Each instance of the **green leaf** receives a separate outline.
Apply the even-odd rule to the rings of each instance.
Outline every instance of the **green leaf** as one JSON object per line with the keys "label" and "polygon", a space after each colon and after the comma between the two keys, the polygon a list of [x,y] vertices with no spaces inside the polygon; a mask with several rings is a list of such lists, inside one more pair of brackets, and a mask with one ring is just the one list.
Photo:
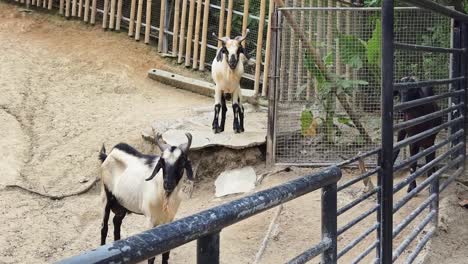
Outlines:
{"label": "green leaf", "polygon": [[308,128],[309,128],[313,121],[313,117],[314,119],[312,112],[308,109],[304,109],[301,114],[301,131],[302,135],[305,135],[306,132]]}
{"label": "green leaf", "polygon": [[313,59],[308,53],[309,52],[305,52],[304,59],[305,66],[314,78],[315,77],[320,87],[326,80],[325,75],[319,68],[315,63]]}
{"label": "green leaf", "polygon": [[382,32],[381,27],[381,21],[377,18],[375,27],[372,34],[372,37],[368,40],[367,45],[367,60],[370,65],[372,65],[376,66],[380,68],[381,58],[381,36]]}
{"label": "green leaf", "polygon": [[339,34],[338,37],[338,44],[340,51],[340,57],[343,62],[356,70],[360,69],[363,65],[363,61],[365,60],[366,49],[365,42],[356,37],[351,35]]}
{"label": "green leaf", "polygon": [[354,127],[354,126],[350,118],[348,117],[338,117],[337,119],[339,123],[346,125],[350,127]]}
{"label": "green leaf", "polygon": [[329,52],[323,59],[324,62],[326,67],[330,67],[333,66],[334,59],[334,55],[333,52]]}

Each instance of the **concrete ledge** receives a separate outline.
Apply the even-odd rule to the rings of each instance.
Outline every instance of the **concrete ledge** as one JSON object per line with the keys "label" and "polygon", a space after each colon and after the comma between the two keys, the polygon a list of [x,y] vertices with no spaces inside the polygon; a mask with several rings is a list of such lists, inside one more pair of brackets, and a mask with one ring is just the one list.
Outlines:
{"label": "concrete ledge", "polygon": [[[212,83],[184,76],[170,72],[165,71],[157,69],[152,69],[148,71],[148,77],[162,83],[182,89],[194,92],[205,96],[214,97],[214,93],[215,85]],[[256,105],[258,104],[266,106],[267,104],[266,100],[260,100],[254,97],[254,91],[250,90],[242,89],[242,93],[244,101],[251,104]]]}

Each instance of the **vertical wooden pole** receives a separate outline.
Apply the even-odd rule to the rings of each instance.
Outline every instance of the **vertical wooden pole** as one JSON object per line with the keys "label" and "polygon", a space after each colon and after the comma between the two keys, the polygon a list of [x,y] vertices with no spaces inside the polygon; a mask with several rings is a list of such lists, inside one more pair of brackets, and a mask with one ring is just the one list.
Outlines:
{"label": "vertical wooden pole", "polygon": [[[52,6],[53,2],[54,1],[50,0],[48,2],[48,10],[52,10]],[[30,0],[27,0],[27,2],[28,4]]]}
{"label": "vertical wooden pole", "polygon": [[131,37],[134,35],[135,19],[135,18],[136,0],[131,0],[130,16],[129,20],[129,25],[128,36]]}
{"label": "vertical wooden pole", "polygon": [[89,14],[90,4],[90,0],[85,0],[85,4],[83,18],[84,22],[88,22],[89,20]]}
{"label": "vertical wooden pole", "polygon": [[[69,18],[70,14],[70,1],[72,0],[66,0],[65,11],[65,17],[68,18]],[[38,2],[39,2],[39,0],[35,1]]]}
{"label": "vertical wooden pole", "polygon": [[254,84],[254,96],[258,96],[260,83],[261,66],[262,58],[263,37],[264,25],[266,9],[266,0],[261,0],[260,5],[260,16],[258,32],[257,44],[256,57],[255,77]]}
{"label": "vertical wooden pole", "polygon": [[[71,14],[74,18],[76,16],[77,0],[72,0],[72,9]],[[45,2],[45,0],[42,1]]]}
{"label": "vertical wooden pole", "polygon": [[175,0],[174,15],[173,37],[172,50],[172,54],[175,55],[178,53],[178,38],[180,22],[180,0]]}
{"label": "vertical wooden pole", "polygon": [[[249,12],[249,8],[250,0],[244,0],[243,20],[242,27],[242,34],[244,35],[246,32],[248,24]],[[245,46],[246,40],[245,40],[241,43]],[[264,23],[264,20],[263,22],[261,18],[259,22],[260,23]]]}
{"label": "vertical wooden pole", "polygon": [[[224,36],[224,28],[225,20],[224,22],[225,14],[225,0],[219,0],[221,1],[220,5],[221,5],[220,11],[219,22],[218,33],[218,37],[220,38]],[[222,46],[222,42],[220,41],[218,41],[218,48]]]}
{"label": "vertical wooden pole", "polygon": [[31,0],[26,0],[26,8],[29,9],[30,8]]}
{"label": "vertical wooden pole", "polygon": [[182,63],[183,57],[184,47],[185,41],[185,32],[186,22],[187,4],[187,0],[183,0],[182,5],[182,10],[181,19],[182,17],[181,23],[179,43],[178,63]]}
{"label": "vertical wooden pole", "polygon": [[[32,0],[31,5],[34,6],[36,5],[36,0]],[[62,13],[59,12],[59,14],[63,14],[63,6],[62,8]],[[62,1],[63,1],[64,0],[62,0]]]}
{"label": "vertical wooden pole", "polygon": [[[164,33],[165,25],[165,18],[164,14],[166,13],[166,2],[165,0],[161,0],[161,5],[159,29],[158,49],[158,52],[162,52],[164,43],[163,39],[165,36],[165,31]],[[177,38],[175,34],[174,32],[174,37]]]}
{"label": "vertical wooden pole", "polygon": [[209,18],[210,0],[205,0],[205,1],[203,20],[202,40],[200,59],[199,71],[204,71],[205,67],[206,52],[207,46],[207,42],[208,24],[209,20],[207,19]]}
{"label": "vertical wooden pole", "polygon": [[96,14],[97,8],[97,0],[92,0],[92,6],[91,13],[90,22],[93,26],[95,23]]}
{"label": "vertical wooden pole", "polygon": [[[279,81],[279,87],[275,87],[275,90],[277,90],[279,94],[279,101],[283,101],[284,99],[286,89],[287,90],[285,86],[285,82],[287,78],[286,75],[287,74],[286,69],[286,58],[282,57],[278,57],[280,66],[280,76],[278,77]],[[285,20],[281,20],[278,22],[278,26],[282,28],[278,30],[280,34],[279,34],[281,39],[280,41],[281,53],[279,54],[286,54],[286,45],[290,32],[288,29],[288,25],[283,21]],[[285,6],[289,6],[289,2],[292,0],[284,0]]]}
{"label": "vertical wooden pole", "polygon": [[[342,66],[340,58],[341,56],[339,46],[339,39],[337,39],[336,41],[335,64],[335,74],[338,74],[336,75],[341,76],[342,72]],[[342,17],[341,19],[342,13],[340,10],[336,11],[336,27],[339,33],[341,31]],[[336,7],[341,7],[341,5],[338,1],[336,4]]]}
{"label": "vertical wooden pole", "polygon": [[[290,101],[294,98],[293,97],[294,93],[297,87],[296,85],[294,76],[295,72],[295,52],[297,47],[295,42],[299,40],[296,37],[296,33],[292,27],[291,28],[290,30],[291,32],[289,51],[289,55],[288,53],[289,58],[288,81],[288,85],[287,100]],[[299,0],[293,0],[292,7],[296,7],[297,5],[297,1]]]}
{"label": "vertical wooden pole", "polygon": [[[303,81],[303,70],[304,66],[303,59],[304,56],[303,51],[303,44],[302,40],[299,40],[299,43],[297,51],[298,51],[298,55],[297,76],[297,83],[296,90],[300,89],[302,85]],[[300,11],[299,14],[299,24],[300,28],[304,33],[306,30],[304,20],[304,11]],[[304,7],[305,1],[301,0],[300,5],[302,7]],[[296,93],[296,100],[299,100],[300,98],[298,93]]]}
{"label": "vertical wooden pole", "polygon": [[228,13],[226,23],[226,36],[230,37],[232,26],[233,7],[233,0],[229,0],[228,3]]}
{"label": "vertical wooden pole", "polygon": [[187,35],[186,44],[185,64],[186,68],[190,66],[191,57],[192,53],[192,45],[193,29],[195,5],[195,0],[190,0],[189,18],[188,23]]}
{"label": "vertical wooden pole", "polygon": [[262,92],[262,96],[267,96],[268,90],[268,83],[269,85],[268,79],[268,75],[270,64],[270,59],[271,53],[270,51],[272,38],[271,40],[272,14],[274,11],[274,0],[269,0],[268,22],[266,45],[265,52],[266,50],[265,59],[264,70],[263,81]]}
{"label": "vertical wooden pole", "polygon": [[[43,8],[47,8],[47,5],[48,1],[44,0],[42,2],[42,6]],[[20,0],[23,1],[20,3],[24,3],[24,0]]]}
{"label": "vertical wooden pole", "polygon": [[[308,29],[309,36],[308,36],[310,40],[313,40],[314,24],[313,22],[315,18],[313,15],[316,14],[316,11],[309,10],[308,12],[309,26],[309,31]],[[305,71],[307,72],[307,81],[306,100],[309,101],[311,100],[311,97],[313,89],[312,84],[313,84],[312,79],[313,78],[310,72],[309,71]],[[313,1],[310,1],[310,7],[314,7],[314,4],[315,0],[311,0]]]}
{"label": "vertical wooden pole", "polygon": [[[78,3],[78,9],[77,16],[80,17],[82,16],[83,4],[83,0],[79,0]],[[49,2],[52,2],[52,0],[49,0]]]}
{"label": "vertical wooden pole", "polygon": [[[146,9],[146,19],[145,36],[144,43],[147,44],[148,44],[150,40],[151,26],[151,14],[152,4],[152,0],[147,0]],[[165,10],[161,10],[160,16],[163,20],[164,18]],[[164,31],[164,27],[160,28],[160,32],[162,32]],[[158,43],[162,43],[162,38],[160,38]],[[161,3],[165,3],[166,2],[165,0],[161,0]]]}
{"label": "vertical wooden pole", "polygon": [[40,7],[40,0],[36,0],[36,6],[39,7]]}
{"label": "vertical wooden pole", "polygon": [[141,28],[142,16],[143,0],[139,0],[138,2],[137,15],[136,27],[135,34],[135,40],[138,41],[140,40],[140,34]]}
{"label": "vertical wooden pole", "polygon": [[122,16],[122,10],[123,0],[118,0],[117,3],[117,10],[116,21],[115,30],[120,31]]}
{"label": "vertical wooden pole", "polygon": [[103,15],[102,28],[105,29],[107,28],[108,22],[109,6],[109,0],[104,0]]}
{"label": "vertical wooden pole", "polygon": [[[345,20],[346,20],[345,25],[345,31],[347,35],[350,35],[351,33],[351,13],[352,15],[351,11],[346,11],[346,15]],[[346,65],[345,68],[345,77],[347,80],[351,79],[351,67],[348,65]],[[350,0],[346,1],[350,3],[352,1]]]}
{"label": "vertical wooden pole", "polygon": [[[60,15],[64,15],[64,0],[60,0],[59,3],[59,13]],[[32,0],[32,5],[36,4],[35,3],[35,0]]]}
{"label": "vertical wooden pole", "polygon": [[109,27],[112,31],[114,28],[115,23],[116,7],[116,0],[111,0],[110,4],[110,8],[109,23]]}
{"label": "vertical wooden pole", "polygon": [[197,3],[197,9],[195,27],[194,46],[193,63],[192,69],[197,69],[198,67],[199,44],[200,29],[202,8],[202,0],[198,0]]}

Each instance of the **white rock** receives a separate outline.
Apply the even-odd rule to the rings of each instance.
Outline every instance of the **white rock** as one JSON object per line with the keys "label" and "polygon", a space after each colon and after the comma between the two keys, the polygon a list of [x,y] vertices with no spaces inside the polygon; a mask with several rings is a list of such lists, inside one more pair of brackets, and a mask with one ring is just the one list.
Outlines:
{"label": "white rock", "polygon": [[251,191],[255,188],[256,174],[252,167],[248,166],[240,169],[236,169],[223,172],[219,175],[215,182],[216,191],[214,196],[219,197],[231,194],[243,193]]}

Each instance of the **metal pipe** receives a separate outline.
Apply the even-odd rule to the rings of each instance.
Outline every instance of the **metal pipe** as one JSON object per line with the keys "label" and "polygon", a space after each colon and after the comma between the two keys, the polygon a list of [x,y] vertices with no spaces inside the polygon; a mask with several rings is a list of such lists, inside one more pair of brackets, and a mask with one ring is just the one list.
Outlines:
{"label": "metal pipe", "polygon": [[371,233],[376,230],[379,225],[379,223],[375,223],[373,226],[368,229],[358,237],[352,241],[345,247],[344,246],[343,250],[338,253],[338,259],[340,258],[347,253],[365,238]]}
{"label": "metal pipe", "polygon": [[358,182],[371,176],[376,173],[382,168],[379,167],[377,167],[373,169],[355,178],[354,178],[347,182],[339,186],[338,187],[338,192]]}
{"label": "metal pipe", "polygon": [[338,228],[337,234],[338,236],[342,234],[364,219],[376,211],[381,207],[377,204],[369,209],[365,212],[352,220],[349,222],[344,226],[339,229]]}
{"label": "metal pipe", "polygon": [[[465,78],[463,77],[456,77],[458,78],[442,79],[424,81],[412,82],[398,83],[394,83],[394,86],[395,90],[407,89],[414,88],[420,88],[428,86],[434,86],[439,85],[452,84],[463,80]],[[393,98],[393,93],[392,96]]]}
{"label": "metal pipe", "polygon": [[407,247],[416,237],[426,226],[432,219],[435,215],[435,211],[431,211],[418,226],[416,226],[410,234],[400,245],[394,252],[392,257],[392,261],[395,261],[403,252]]}
{"label": "metal pipe", "polygon": [[337,213],[338,215],[339,216],[360,203],[376,193],[381,188],[378,186],[373,190],[368,192],[357,199],[340,208]]}
{"label": "metal pipe", "polygon": [[[365,11],[380,11],[383,9],[379,7],[359,7],[358,9],[355,7],[282,7],[277,9],[281,11],[283,10],[288,11],[342,11],[360,11],[358,12]],[[395,10],[417,10],[421,8],[413,7],[395,7]]]}
{"label": "metal pipe", "polygon": [[199,264],[208,263],[219,264],[220,242],[220,232],[216,232],[202,237],[197,240],[197,263]]}
{"label": "metal pipe", "polygon": [[422,167],[418,169],[413,173],[406,177],[406,179],[396,184],[393,188],[393,192],[395,193],[402,189],[405,186],[426,172],[431,169],[441,161],[445,159],[451,155],[453,153],[462,147],[463,147],[463,144],[458,144],[458,145],[452,148],[443,154],[437,157],[433,160]]}
{"label": "metal pipe", "polygon": [[324,240],[328,237],[331,241],[330,246],[324,251],[322,255],[322,259],[321,263],[325,263],[336,264],[338,259],[337,254],[337,187],[336,182],[330,184],[322,187],[321,211],[322,209],[321,218],[321,239]]}
{"label": "metal pipe", "polygon": [[340,167],[348,165],[357,161],[361,159],[363,159],[375,154],[379,153],[381,150],[380,146],[379,148],[374,149],[370,151],[362,153],[362,154],[355,156],[352,158],[341,162],[336,164],[336,166]]}
{"label": "metal pipe", "polygon": [[413,263],[415,259],[422,250],[429,240],[432,237],[435,232],[436,228],[433,228],[420,240],[416,247],[413,251],[406,259],[404,263],[407,264],[409,264]]}
{"label": "metal pipe", "polygon": [[395,132],[413,126],[426,122],[435,118],[443,116],[448,113],[455,110],[460,110],[465,106],[461,104],[459,104],[452,106],[432,113],[416,118],[396,124],[395,124],[393,128]]}
{"label": "metal pipe", "polygon": [[451,176],[443,182],[443,183],[440,187],[439,193],[443,192],[449,184],[455,180],[458,176],[464,172],[464,170],[462,166],[461,168],[457,169],[457,171]]}
{"label": "metal pipe", "polygon": [[461,48],[450,48],[436,47],[430,46],[418,45],[403,43],[395,42],[394,44],[397,49],[409,50],[422,51],[432,52],[445,53],[461,53],[466,52],[466,50]]}
{"label": "metal pipe", "polygon": [[423,189],[430,183],[448,169],[457,164],[462,160],[460,160],[461,156],[453,161],[445,165],[440,169],[431,175],[431,176],[421,183],[415,188],[410,192],[405,195],[394,207],[394,213],[402,207],[418,193]]}
{"label": "metal pipe", "polygon": [[[460,117],[433,128],[417,134],[413,136],[409,137],[404,140],[397,142],[394,147],[395,150],[401,148],[418,141],[423,138],[424,138],[433,134],[435,134],[444,129],[454,124],[459,122],[463,122],[464,117]],[[393,158],[390,159],[393,160]]]}
{"label": "metal pipe", "polygon": [[458,131],[458,132],[452,135],[448,138],[436,144],[419,152],[415,155],[411,156],[411,157],[400,162],[396,165],[394,167],[394,172],[396,172],[408,166],[415,161],[419,159],[428,155],[429,154],[434,152],[443,147],[457,138],[463,136],[463,131]]}
{"label": "metal pipe", "polygon": [[406,217],[401,221],[393,231],[393,236],[394,238],[398,236],[405,227],[409,224],[425,209],[429,206],[436,197],[436,196],[437,195],[433,194],[430,196],[414,210]]}
{"label": "metal pipe", "polygon": [[[335,196],[336,194],[336,182],[341,178],[341,170],[336,167],[331,167],[320,172],[296,179],[283,184],[198,213],[152,229],[119,241],[115,241],[91,251],[85,252],[80,255],[64,260],[58,263],[102,263],[119,262],[123,259],[130,259],[134,262],[138,262],[168,251],[174,248],[222,229],[264,211],[318,189],[324,186],[335,185]],[[322,210],[332,210],[333,199],[324,199],[327,207]],[[336,205],[336,198],[334,204]]]}
{"label": "metal pipe", "polygon": [[432,12],[438,13],[464,22],[468,22],[468,16],[465,14],[461,12],[446,7],[442,5],[432,1],[428,0],[405,0],[406,3],[409,3],[414,5],[428,10]]}
{"label": "metal pipe", "polygon": [[394,111],[400,111],[404,110],[429,103],[442,99],[450,97],[453,97],[461,94],[465,91],[452,91],[448,92],[436,95],[410,101],[402,103],[396,104],[394,107]]}
{"label": "metal pipe", "polygon": [[372,250],[378,246],[378,241],[376,241],[372,244],[364,251],[354,259],[353,259],[351,263],[353,264],[357,264],[358,263],[368,255]]}
{"label": "metal pipe", "polygon": [[329,238],[324,238],[320,243],[313,247],[305,251],[299,255],[288,262],[286,263],[291,264],[296,264],[305,263],[322,253],[330,247],[333,241]]}
{"label": "metal pipe", "polygon": [[381,206],[381,219],[380,236],[378,240],[380,241],[380,251],[379,256],[381,264],[388,264],[392,263],[392,235],[393,215],[392,211],[393,199],[393,114],[394,66],[394,0],[385,0],[382,4],[381,20],[382,22],[382,67],[381,71],[382,77],[382,86],[381,99],[382,103],[381,114],[382,137],[381,140],[382,152],[380,164],[382,168],[381,173],[379,174],[381,186],[380,196]]}

